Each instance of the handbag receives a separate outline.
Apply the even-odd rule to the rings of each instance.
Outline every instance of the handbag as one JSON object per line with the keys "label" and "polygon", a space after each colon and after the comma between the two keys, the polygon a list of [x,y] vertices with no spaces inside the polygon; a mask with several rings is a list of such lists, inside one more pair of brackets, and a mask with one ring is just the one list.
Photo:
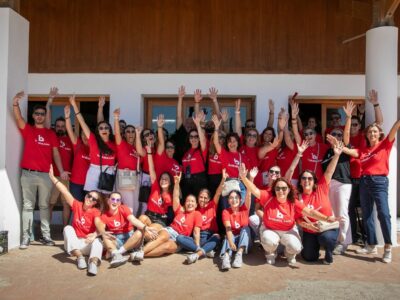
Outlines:
{"label": "handbag", "polygon": [[118,179],[117,183],[118,189],[122,189],[135,190],[137,187],[138,182],[139,164],[139,157],[137,160],[137,166],[136,171],[128,169],[118,170]]}
{"label": "handbag", "polygon": [[317,221],[317,227],[318,227],[320,232],[322,232],[333,229],[338,229],[339,227],[339,221],[332,222],[322,221]]}
{"label": "handbag", "polygon": [[[231,178],[226,181],[225,181],[222,192],[222,196],[225,197],[231,192],[235,190],[237,191],[241,191],[240,186],[240,180],[237,178]],[[239,165],[240,167],[241,161],[241,155],[239,152],[240,161]]]}
{"label": "handbag", "polygon": [[141,177],[141,182],[139,192],[139,202],[143,203],[147,203],[150,195],[151,189],[150,185],[148,185],[147,181],[145,186],[144,184],[143,184],[143,174]]}
{"label": "handbag", "polygon": [[101,190],[112,192],[114,188],[115,178],[115,174],[111,174],[107,173],[107,171],[110,167],[109,165],[103,172],[102,167],[102,152],[100,152],[100,172],[98,184],[98,189]]}

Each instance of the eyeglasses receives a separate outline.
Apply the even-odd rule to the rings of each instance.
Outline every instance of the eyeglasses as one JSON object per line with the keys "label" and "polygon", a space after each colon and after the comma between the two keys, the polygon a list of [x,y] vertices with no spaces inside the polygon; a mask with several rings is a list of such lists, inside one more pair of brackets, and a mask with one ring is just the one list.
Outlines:
{"label": "eyeglasses", "polygon": [[247,123],[246,128],[255,128],[255,124],[248,124]]}
{"label": "eyeglasses", "polygon": [[34,112],[34,115],[37,116],[44,116],[47,114],[44,112]]}
{"label": "eyeglasses", "polygon": [[107,126],[102,127],[104,126],[99,126],[98,129],[101,130],[108,130],[111,128]]}
{"label": "eyeglasses", "polygon": [[278,170],[269,170],[270,175],[271,174],[274,174],[279,175],[280,173],[280,171]]}
{"label": "eyeglasses", "polygon": [[305,180],[312,181],[315,179],[311,176],[310,177],[304,176],[302,176],[301,179],[307,181]]}
{"label": "eyeglasses", "polygon": [[175,149],[175,146],[171,145],[167,145],[166,148],[167,149]]}
{"label": "eyeglasses", "polygon": [[150,136],[151,135],[153,135],[153,132],[149,131],[149,132],[143,134],[144,137],[146,138]]}
{"label": "eyeglasses", "polygon": [[310,136],[314,135],[314,132],[310,132],[312,131],[308,132],[304,132],[304,137]]}
{"label": "eyeglasses", "polygon": [[200,137],[197,135],[191,135],[190,134],[189,139],[197,139]]}
{"label": "eyeglasses", "polygon": [[335,137],[343,137],[343,134],[341,133],[332,132],[331,135]]}
{"label": "eyeglasses", "polygon": [[257,138],[257,134],[247,134],[246,136],[248,137]]}
{"label": "eyeglasses", "polygon": [[351,125],[352,127],[356,127],[360,125],[357,123],[352,123]]}
{"label": "eyeglasses", "polygon": [[232,195],[231,197],[230,195],[228,199],[239,199],[241,198],[237,195]]}
{"label": "eyeglasses", "polygon": [[86,194],[86,198],[90,200],[95,201],[97,202],[98,200],[99,199],[90,194]]}
{"label": "eyeglasses", "polygon": [[121,202],[121,198],[117,198],[111,197],[110,200],[112,203],[117,203]]}
{"label": "eyeglasses", "polygon": [[281,191],[285,192],[289,189],[288,188],[287,186],[275,186],[275,191],[277,192]]}
{"label": "eyeglasses", "polygon": [[217,138],[221,139],[226,139],[226,136],[222,136],[222,135]]}

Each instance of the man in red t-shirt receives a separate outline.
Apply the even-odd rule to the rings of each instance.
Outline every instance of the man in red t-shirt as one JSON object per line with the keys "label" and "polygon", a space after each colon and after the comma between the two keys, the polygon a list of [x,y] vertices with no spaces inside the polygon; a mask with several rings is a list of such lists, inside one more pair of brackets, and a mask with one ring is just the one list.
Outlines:
{"label": "man in red t-shirt", "polygon": [[48,173],[53,159],[57,167],[60,171],[60,177],[67,181],[68,175],[63,169],[60,156],[58,149],[58,142],[56,136],[52,130],[45,128],[46,107],[42,106],[34,106],[32,115],[34,122],[33,126],[26,123],[21,113],[19,106],[19,102],[24,96],[24,92],[20,92],[13,98],[13,112],[16,123],[20,131],[25,143],[21,163],[22,172],[21,179],[22,194],[23,198],[22,203],[22,241],[19,249],[25,249],[29,247],[33,216],[33,212],[36,201],[36,196],[38,193],[41,224],[41,228],[43,237],[41,241],[44,245],[53,246],[55,242],[51,241],[50,228],[49,199],[52,186]]}

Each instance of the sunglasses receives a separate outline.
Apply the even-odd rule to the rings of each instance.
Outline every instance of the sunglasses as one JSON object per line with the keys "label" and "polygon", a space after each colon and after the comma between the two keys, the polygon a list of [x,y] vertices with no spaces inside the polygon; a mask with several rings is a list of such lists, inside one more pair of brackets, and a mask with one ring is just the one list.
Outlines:
{"label": "sunglasses", "polygon": [[311,176],[312,177],[302,176],[301,179],[307,181],[305,180],[312,181],[315,179]]}
{"label": "sunglasses", "polygon": [[197,135],[191,135],[190,134],[189,139],[197,139],[200,137]]}
{"label": "sunglasses", "polygon": [[247,137],[257,138],[257,135],[255,134],[247,134]]}
{"label": "sunglasses", "polygon": [[37,116],[44,116],[47,114],[44,112],[34,112],[34,115]]}
{"label": "sunglasses", "polygon": [[88,194],[87,193],[86,198],[90,200],[95,201],[97,202],[98,200],[99,199],[90,194]]}
{"label": "sunglasses", "polygon": [[111,197],[110,200],[112,203],[117,203],[121,202],[121,198],[117,198]]}
{"label": "sunglasses", "polygon": [[314,135],[314,132],[305,132],[304,135],[304,137],[310,136]]}
{"label": "sunglasses", "polygon": [[352,127],[356,127],[360,125],[357,123],[352,123],[351,125]]}
{"label": "sunglasses", "polygon": [[255,128],[255,124],[248,124],[247,123],[246,128]]}
{"label": "sunglasses", "polygon": [[332,136],[337,137],[343,137],[343,134],[341,133],[336,133],[335,132],[331,133]]}
{"label": "sunglasses", "polygon": [[288,188],[287,186],[280,186],[282,187],[278,186],[275,186],[275,191],[277,192],[281,191],[285,192],[289,189]]}
{"label": "sunglasses", "polygon": [[278,170],[269,170],[270,175],[271,174],[274,174],[279,175],[280,173],[280,171]]}
{"label": "sunglasses", "polygon": [[151,135],[153,135],[153,132],[149,131],[151,132],[144,133],[143,136],[146,138],[150,136]]}
{"label": "sunglasses", "polygon": [[135,133],[135,131],[133,130],[126,130],[125,133]]}
{"label": "sunglasses", "polygon": [[102,127],[104,126],[101,126],[97,128],[100,130],[108,130],[111,128],[107,126]]}
{"label": "sunglasses", "polygon": [[167,149],[175,149],[175,146],[171,145],[167,145],[166,148]]}
{"label": "sunglasses", "polygon": [[333,120],[340,120],[341,118],[337,116],[330,118]]}

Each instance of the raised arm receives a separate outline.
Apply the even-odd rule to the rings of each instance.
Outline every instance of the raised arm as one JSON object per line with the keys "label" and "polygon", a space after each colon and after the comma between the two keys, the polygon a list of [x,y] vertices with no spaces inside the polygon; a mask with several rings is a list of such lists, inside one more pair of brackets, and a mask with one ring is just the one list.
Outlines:
{"label": "raised arm", "polygon": [[[195,124],[199,135],[199,139],[200,143],[201,151],[205,151],[206,149],[207,144],[205,135],[204,131],[201,126],[201,121],[205,120],[204,119],[204,114],[201,110],[194,118],[193,116],[193,120]],[[201,155],[203,155],[202,153]]]}
{"label": "raised arm", "polygon": [[225,182],[228,177],[228,172],[227,174],[226,169],[222,169],[222,177],[219,186],[218,186],[214,196],[213,199],[217,207],[220,199]]}
{"label": "raised arm", "polygon": [[372,89],[373,90],[369,91],[369,97],[367,97],[367,100],[372,104],[374,108],[375,118],[375,123],[382,125],[383,123],[383,115],[380,106],[378,98],[378,94],[376,90]]}
{"label": "raised arm", "polygon": [[218,101],[217,100],[218,91],[215,87],[211,87],[209,90],[208,98],[209,97],[211,99],[213,103],[214,113],[215,114],[219,117],[221,117],[221,113]]}
{"label": "raised arm", "polygon": [[105,98],[106,97],[102,96],[100,98],[99,96],[98,104],[97,119],[97,123],[104,121],[104,112]]}
{"label": "raised arm", "polygon": [[215,148],[216,152],[219,154],[221,154],[222,148],[219,142],[218,131],[221,124],[221,120],[215,115],[212,116],[212,120],[214,123],[215,129],[214,127],[215,132],[213,136],[213,141]]}
{"label": "raised arm", "polygon": [[61,158],[59,151],[57,147],[53,147],[52,152],[53,160],[58,169],[60,174],[60,178],[64,180],[69,180],[69,176],[70,172],[68,172],[64,171]]}
{"label": "raised arm", "polygon": [[337,165],[339,158],[343,150],[343,144],[341,143],[336,143],[333,148],[334,152],[334,156],[333,156],[324,173],[325,180],[328,185],[330,182]]}
{"label": "raised arm", "polygon": [[19,106],[19,102],[25,95],[24,91],[21,91],[15,95],[13,99],[13,110],[14,118],[16,121],[17,125],[19,129],[24,129],[26,124],[26,122],[22,116],[21,111]]}
{"label": "raised arm", "polygon": [[287,180],[291,180],[294,172],[298,164],[300,159],[302,156],[304,152],[309,146],[309,142],[306,140],[304,140],[301,145],[297,144],[298,151],[289,168],[285,174],[284,176]]}
{"label": "raised arm", "polygon": [[178,208],[180,205],[180,184],[182,172],[179,172],[177,176],[176,174],[174,177],[174,181],[173,198],[173,211],[175,212]]}
{"label": "raised arm", "polygon": [[146,151],[143,146],[142,143],[141,137],[141,133],[143,129],[141,126],[136,126],[135,129],[136,134],[135,143],[137,153],[142,157],[145,157],[146,155]]}
{"label": "raised arm", "polygon": [[[255,178],[257,175],[259,171],[257,167],[253,167],[249,172],[249,180],[252,184],[253,183]],[[248,190],[246,190],[245,203],[246,206],[249,210],[251,206],[251,192]],[[247,170],[246,171],[247,173]]]}
{"label": "raised arm", "polygon": [[283,131],[278,132],[278,136],[274,138],[273,142],[265,145],[261,146],[258,151],[258,157],[259,159],[263,159],[267,153],[279,147],[280,146],[283,139]]}
{"label": "raised arm", "polygon": [[165,140],[164,136],[163,129],[165,123],[165,119],[163,114],[159,114],[157,120],[157,134],[158,142],[157,149],[157,153],[160,155],[164,152],[165,148]]}
{"label": "raised arm", "polygon": [[149,168],[149,173],[152,185],[153,184],[157,181],[157,175],[156,175],[154,163],[152,154],[151,147],[148,145],[145,146],[146,149],[148,162]]}
{"label": "raised arm", "polygon": [[299,132],[297,117],[299,113],[299,108],[298,103],[294,102],[296,101],[291,101],[290,106],[291,104],[291,113],[292,121],[291,119],[292,124],[292,128],[296,144],[300,144],[302,139]]}
{"label": "raised arm", "polygon": [[274,114],[275,108],[274,101],[271,99],[270,98],[268,102],[269,110],[269,115],[267,125],[267,127],[273,127],[274,119]]}
{"label": "raised arm", "polygon": [[194,112],[196,116],[200,111],[200,103],[202,99],[201,89],[200,91],[200,89],[196,89],[194,93]]}
{"label": "raised arm", "polygon": [[176,129],[179,129],[182,125],[184,120],[183,115],[183,99],[185,95],[185,85],[184,87],[183,85],[179,87],[178,91],[178,95],[177,112],[177,116]]}
{"label": "raised arm", "polygon": [[90,130],[85,121],[81,113],[80,112],[75,99],[75,95],[74,95],[69,98],[70,105],[74,108],[76,119],[77,119],[83,131],[87,138],[89,138],[90,134]]}
{"label": "raised arm", "polygon": [[[242,172],[241,173],[240,168],[246,167],[244,166],[239,168],[239,175],[242,181],[246,187],[248,193],[250,190],[250,193],[254,195],[256,198],[260,198],[261,194],[261,192],[254,184],[254,183],[249,180],[246,175],[247,175],[247,169],[246,172]],[[244,165],[243,163],[242,165]]]}
{"label": "raised arm", "polygon": [[350,131],[352,114],[355,107],[356,107],[352,101],[347,101],[346,106],[343,106],[343,109],[346,115],[346,121],[343,135],[343,139],[344,145],[348,145],[350,141]]}
{"label": "raised arm", "polygon": [[293,151],[295,146],[290,133],[288,125],[288,114],[286,113],[285,112],[284,116],[286,123],[283,130],[283,137],[286,145],[289,149]]}
{"label": "raised arm", "polygon": [[121,130],[119,122],[120,116],[120,108],[116,108],[113,113],[114,119],[114,123],[115,139],[115,143],[118,145],[120,145],[122,141]]}
{"label": "raised arm", "polygon": [[48,102],[47,100],[46,106],[46,110],[45,127],[47,128],[51,128],[51,121],[52,117],[51,110],[51,106],[53,102],[54,98],[58,96],[58,88],[56,87],[51,87],[49,93]]}
{"label": "raised arm", "polygon": [[229,114],[227,109],[222,109],[221,114],[222,124],[222,128],[221,128],[225,133],[229,132]]}
{"label": "raised arm", "polygon": [[49,177],[55,186],[63,196],[68,205],[72,207],[74,199],[74,198],[67,187],[54,176],[53,166],[51,164],[50,166]]}
{"label": "raised arm", "polygon": [[70,117],[70,105],[66,105],[64,108],[64,115],[66,122],[66,127],[67,133],[73,145],[76,145],[77,141],[77,136],[76,136],[72,127],[72,125]]}
{"label": "raised arm", "polygon": [[236,133],[240,136],[242,136],[242,129],[241,118],[240,111],[241,103],[241,99],[237,99],[235,103],[235,129]]}
{"label": "raised arm", "polygon": [[389,132],[388,137],[389,142],[395,141],[394,140],[396,136],[396,134],[400,127],[400,120],[397,120],[394,124]]}

